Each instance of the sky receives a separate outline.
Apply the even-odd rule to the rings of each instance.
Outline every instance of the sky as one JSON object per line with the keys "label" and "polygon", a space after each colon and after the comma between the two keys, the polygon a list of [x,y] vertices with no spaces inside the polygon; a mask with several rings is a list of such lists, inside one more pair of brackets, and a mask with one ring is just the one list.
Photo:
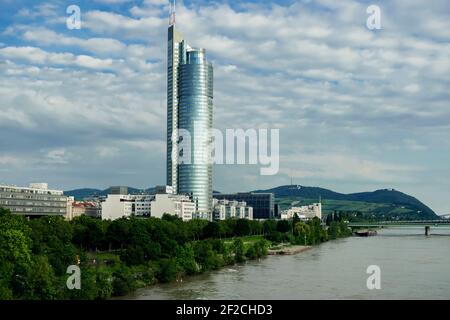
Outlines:
{"label": "sky", "polygon": [[[177,27],[191,46],[206,48],[208,59],[214,64],[214,127],[223,130],[230,128],[263,128],[280,130],[280,165],[277,175],[261,176],[259,165],[215,165],[214,170],[214,189],[225,192],[248,191],[293,183],[308,186],[318,186],[345,193],[391,188],[413,195],[439,213],[450,213],[450,4],[448,0],[344,1],[195,1],[177,1]],[[84,187],[105,188],[112,185],[126,185],[141,188],[165,184],[166,86],[167,35],[169,2],[164,0],[25,1],[21,0],[0,0],[0,183],[22,185],[32,182],[48,182],[52,188],[67,190]],[[366,8],[372,4],[380,6],[381,29],[368,30]],[[77,4],[81,11],[81,29],[68,29],[66,7]]]}

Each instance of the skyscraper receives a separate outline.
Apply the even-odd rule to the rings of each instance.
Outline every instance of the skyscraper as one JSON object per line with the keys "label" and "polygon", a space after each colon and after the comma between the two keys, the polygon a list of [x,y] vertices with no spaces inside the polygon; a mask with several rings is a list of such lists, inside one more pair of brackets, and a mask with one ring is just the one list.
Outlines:
{"label": "skyscraper", "polygon": [[178,157],[177,144],[178,112],[178,77],[179,55],[179,48],[182,41],[182,36],[175,29],[175,25],[170,25],[168,31],[168,45],[167,80],[167,185],[172,186],[174,192],[177,193],[177,161]]}
{"label": "skyscraper", "polygon": [[[175,193],[190,194],[196,203],[199,217],[206,218],[210,216],[212,205],[212,165],[210,160],[211,154],[211,132],[213,120],[213,68],[206,58],[205,49],[192,49],[177,31],[174,24],[173,18],[168,30],[168,54],[167,121],[167,184],[172,186]],[[183,139],[187,138],[184,133],[189,132],[189,141]],[[182,164],[180,159],[185,160]]]}

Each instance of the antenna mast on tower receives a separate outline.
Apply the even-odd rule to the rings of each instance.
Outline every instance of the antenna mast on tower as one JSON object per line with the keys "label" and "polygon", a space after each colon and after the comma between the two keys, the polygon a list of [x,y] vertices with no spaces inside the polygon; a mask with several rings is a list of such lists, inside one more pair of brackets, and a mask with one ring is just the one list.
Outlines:
{"label": "antenna mast on tower", "polygon": [[169,20],[169,25],[175,25],[176,21],[176,0],[173,0],[173,4],[171,1],[170,5]]}

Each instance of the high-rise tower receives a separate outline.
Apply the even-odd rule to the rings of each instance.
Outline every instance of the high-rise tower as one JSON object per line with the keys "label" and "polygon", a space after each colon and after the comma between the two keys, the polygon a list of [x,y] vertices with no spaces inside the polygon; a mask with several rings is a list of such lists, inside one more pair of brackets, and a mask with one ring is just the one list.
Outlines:
{"label": "high-rise tower", "polygon": [[183,39],[180,33],[177,32],[174,24],[169,26],[168,33],[168,49],[167,72],[167,164],[167,185],[172,186],[175,193],[177,192],[177,161],[178,157],[177,144],[178,110],[178,77],[179,55],[179,48]]}
{"label": "high-rise tower", "polygon": [[[210,217],[212,205],[212,174],[211,153],[211,134],[213,119],[213,65],[207,61],[205,49],[194,49],[189,46],[180,34],[175,30],[175,13],[172,11],[168,32],[167,121],[167,184],[173,187],[174,192],[185,194],[190,194],[196,202],[198,217],[205,218]],[[180,141],[184,138],[180,132],[189,132],[190,147],[183,150]],[[181,158],[185,159],[185,163],[179,163]],[[183,146],[187,145],[185,140]]]}

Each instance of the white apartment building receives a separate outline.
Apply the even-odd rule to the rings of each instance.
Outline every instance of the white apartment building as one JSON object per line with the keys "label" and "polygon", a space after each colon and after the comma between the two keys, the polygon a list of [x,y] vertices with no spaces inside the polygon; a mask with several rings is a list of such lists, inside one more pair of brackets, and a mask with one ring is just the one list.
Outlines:
{"label": "white apartment building", "polygon": [[[190,220],[195,217],[196,207],[195,203],[187,196],[183,195],[178,195],[170,193],[158,193],[155,195],[140,195],[118,194],[108,194],[107,198],[102,201],[101,206],[101,215],[103,220],[115,220],[123,217],[140,216],[161,218],[165,213],[178,216],[184,221]],[[170,190],[166,190],[158,189],[159,192],[170,192]]]}
{"label": "white apartment building", "polygon": [[67,212],[68,203],[68,197],[64,195],[62,190],[50,190],[47,183],[32,183],[27,187],[21,187],[6,185],[0,185],[0,207],[7,208],[14,214],[29,216],[60,215],[65,216]]}
{"label": "white apartment building", "polygon": [[150,216],[151,210],[151,202],[155,197],[151,195],[134,195],[112,194],[108,194],[107,198],[101,203],[101,216],[103,220],[113,220],[118,219],[123,217],[138,216]]}
{"label": "white apartment building", "polygon": [[322,210],[321,203],[313,203],[313,204],[305,206],[295,207],[291,207],[290,209],[286,210],[281,213],[281,219],[292,219],[296,213],[298,217],[303,220],[308,220],[317,217],[320,219],[322,218]]}
{"label": "white apartment building", "polygon": [[235,218],[238,219],[246,219],[253,220],[253,208],[248,206],[247,206],[246,202],[240,201],[231,200],[223,199],[213,199],[213,216],[214,220],[222,220]]}
{"label": "white apartment building", "polygon": [[154,199],[151,203],[151,216],[154,217],[161,218],[165,213],[178,216],[180,218],[184,221],[188,221],[195,217],[196,207],[195,203],[186,195],[179,195],[168,193],[164,193],[160,194],[156,194]]}

